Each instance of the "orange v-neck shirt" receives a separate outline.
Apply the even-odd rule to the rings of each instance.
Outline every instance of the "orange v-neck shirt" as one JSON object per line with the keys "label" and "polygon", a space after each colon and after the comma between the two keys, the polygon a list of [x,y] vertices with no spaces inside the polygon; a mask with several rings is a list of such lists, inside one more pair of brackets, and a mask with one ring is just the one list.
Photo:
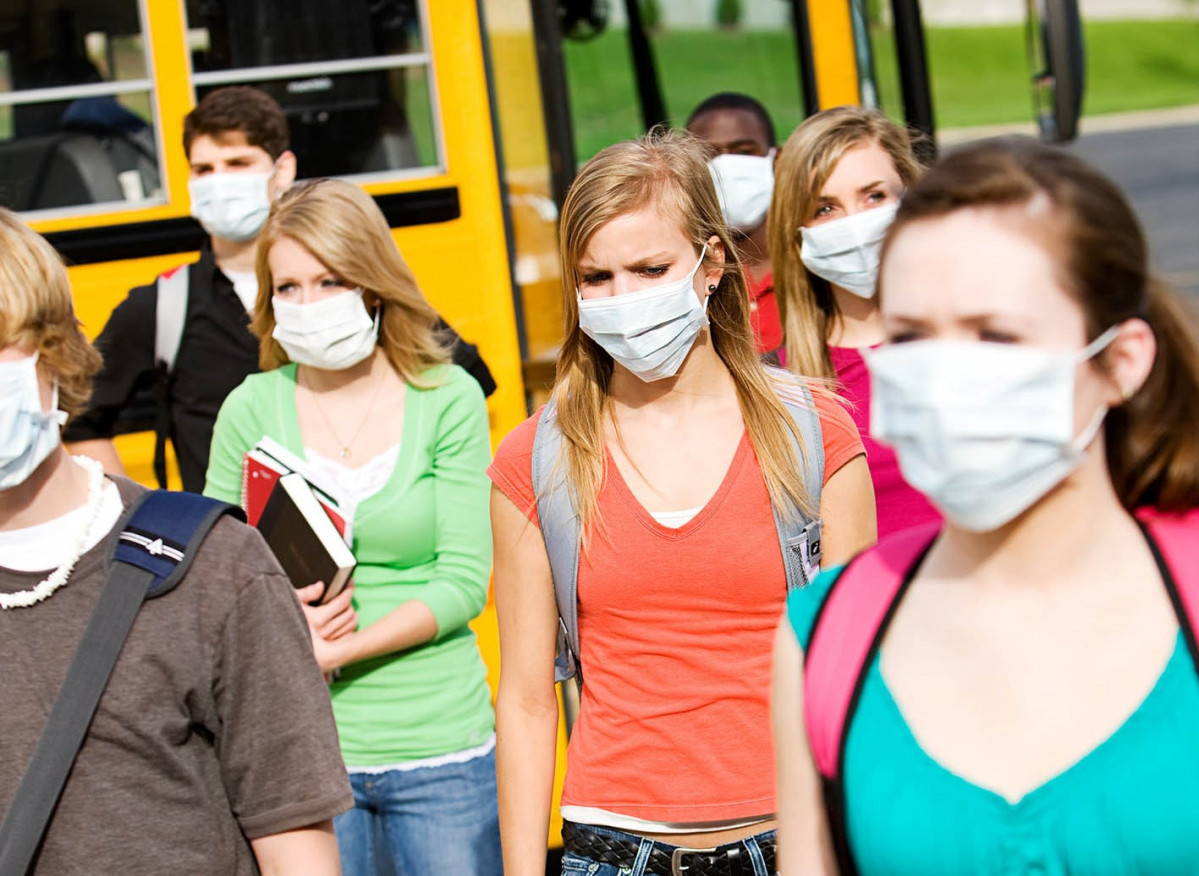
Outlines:
{"label": "orange v-neck shirt", "polygon": [[[668,822],[699,822],[765,815],[775,811],[769,696],[773,634],[786,603],[785,575],[768,493],[748,436],[744,436],[716,493],[696,516],[677,530],[661,526],[637,501],[612,462],[597,504],[604,522],[579,564],[578,591],[581,660],[585,676],[580,714],[571,736],[562,805],[593,807],[641,819]],[[531,451],[540,411],[505,437],[488,472],[495,485],[536,524],[536,510],[531,481]],[[849,415],[834,401],[817,398],[826,460],[825,479],[864,449]]]}

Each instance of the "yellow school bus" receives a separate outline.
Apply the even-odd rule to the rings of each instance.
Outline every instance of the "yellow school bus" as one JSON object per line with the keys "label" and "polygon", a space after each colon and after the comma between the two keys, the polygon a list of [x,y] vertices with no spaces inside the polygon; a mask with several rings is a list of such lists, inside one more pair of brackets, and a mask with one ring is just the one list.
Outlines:
{"label": "yellow school bus", "polygon": [[[521,421],[549,384],[561,331],[560,281],[555,250],[558,208],[578,164],[603,146],[663,122],[681,123],[696,103],[716,91],[739,91],[759,97],[775,117],[780,141],[807,113],[848,102],[878,105],[931,135],[933,119],[918,0],[772,0],[725,3],[674,0],[4,0],[0,4],[0,203],[22,213],[68,260],[79,318],[94,336],[129,289],[195,256],[205,237],[188,213],[187,164],[181,145],[183,116],[206,91],[228,84],[253,84],[270,92],[287,111],[301,177],[340,175],[359,183],[378,200],[425,294],[461,335],[478,345],[500,387],[488,402],[495,441]],[[149,484],[153,441],[135,411],[117,444],[130,475]],[[499,656],[491,609],[475,625],[494,680]],[[1037,0],[1057,11],[1064,0]]]}

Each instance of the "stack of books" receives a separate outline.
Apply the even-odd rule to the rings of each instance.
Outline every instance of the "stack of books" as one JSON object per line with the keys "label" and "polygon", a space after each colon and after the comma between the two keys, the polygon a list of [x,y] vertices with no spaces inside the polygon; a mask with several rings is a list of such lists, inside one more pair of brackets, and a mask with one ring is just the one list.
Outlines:
{"label": "stack of books", "polygon": [[249,523],[259,529],[294,586],[303,588],[319,581],[327,585],[319,603],[333,599],[349,581],[357,562],[349,547],[352,535],[352,514],[346,513],[347,502],[339,501],[335,488],[323,483],[308,463],[269,437],[264,437],[244,456],[242,502]]}

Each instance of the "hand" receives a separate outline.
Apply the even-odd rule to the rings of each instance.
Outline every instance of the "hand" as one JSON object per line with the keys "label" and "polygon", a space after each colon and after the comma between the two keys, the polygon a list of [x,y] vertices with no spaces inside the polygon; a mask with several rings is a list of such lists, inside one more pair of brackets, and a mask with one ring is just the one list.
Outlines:
{"label": "hand", "polygon": [[357,615],[352,605],[353,583],[348,584],[334,599],[323,605],[311,604],[323,594],[325,587],[324,582],[318,582],[296,591],[309,626],[313,633],[327,640],[334,640],[353,632],[357,626]]}
{"label": "hand", "polygon": [[351,639],[346,638],[356,630],[357,616],[351,605],[352,584],[346,586],[345,590],[326,605],[309,605],[307,600],[318,599],[326,587],[322,581],[296,591],[309,628],[313,653],[321,670],[327,675],[350,661],[347,647]]}

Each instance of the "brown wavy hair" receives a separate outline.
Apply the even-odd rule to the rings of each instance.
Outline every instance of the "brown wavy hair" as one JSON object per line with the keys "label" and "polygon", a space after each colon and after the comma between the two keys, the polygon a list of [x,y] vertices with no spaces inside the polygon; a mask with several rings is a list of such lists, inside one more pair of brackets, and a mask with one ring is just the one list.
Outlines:
{"label": "brown wavy hair", "polygon": [[727,259],[722,263],[706,255],[703,268],[724,268],[717,290],[710,295],[707,313],[713,347],[733,377],[744,421],[774,506],[786,515],[815,510],[804,485],[801,468],[795,464],[792,434],[807,457],[802,439],[758,357],[749,317],[749,296],[732,239],[723,219],[708,164],[708,146],[686,132],[657,129],[638,139],[618,143],[601,151],[580,170],[564,201],[560,229],[560,251],[565,337],[557,362],[557,378],[553,394],[563,438],[563,463],[584,531],[593,520],[606,472],[602,430],[614,360],[580,329],[576,288],[580,280],[578,262],[596,231],[614,219],[652,205],[667,215],[677,217],[681,231],[692,243],[697,259],[712,235],[720,238]]}
{"label": "brown wavy hair", "polygon": [[9,210],[0,207],[0,319],[0,347],[18,346],[38,352],[38,366],[58,384],[58,407],[72,416],[83,411],[91,394],[93,377],[101,369],[101,357],[85,336],[75,315],[66,268],[60,256],[46,240],[24,224]]}
{"label": "brown wavy hair", "polygon": [[[1170,512],[1199,507],[1199,348],[1192,320],[1175,293],[1150,273],[1146,238],[1136,214],[1114,183],[1072,154],[1025,137],[982,142],[949,154],[906,194],[883,250],[883,259],[904,226],[970,208],[1023,209],[1021,224],[1030,239],[1045,247],[1059,268],[1058,281],[1083,310],[1088,341],[1127,319],[1144,319],[1156,335],[1157,353],[1151,372],[1137,393],[1107,414],[1104,427],[1108,470],[1120,500],[1127,508],[1148,505]],[[1103,368],[1105,353],[1095,360]]]}
{"label": "brown wavy hair", "polygon": [[275,325],[272,301],[274,283],[269,264],[269,249],[279,240],[287,237],[304,247],[329,270],[354,287],[361,288],[368,308],[376,301],[382,309],[377,340],[393,368],[416,386],[432,385],[424,374],[435,366],[449,362],[449,353],[438,330],[439,315],[422,295],[412,273],[397,248],[386,220],[372,197],[356,185],[336,179],[313,179],[294,185],[276,200],[259,237],[256,262],[259,290],[250,327],[260,341],[260,367],[269,371],[290,361],[286,353],[272,335]]}
{"label": "brown wavy hair", "polygon": [[814,219],[820,193],[841,158],[853,148],[870,143],[880,146],[890,157],[902,182],[907,188],[919,178],[924,169],[914,155],[910,133],[877,110],[844,105],[820,112],[806,119],[786,140],[775,167],[775,187],[766,227],[774,274],[774,286],[783,327],[787,369],[806,375],[833,378],[835,374],[828,351],[828,340],[840,314],[829,283],[807,270],[800,257],[802,242],[800,228]]}

